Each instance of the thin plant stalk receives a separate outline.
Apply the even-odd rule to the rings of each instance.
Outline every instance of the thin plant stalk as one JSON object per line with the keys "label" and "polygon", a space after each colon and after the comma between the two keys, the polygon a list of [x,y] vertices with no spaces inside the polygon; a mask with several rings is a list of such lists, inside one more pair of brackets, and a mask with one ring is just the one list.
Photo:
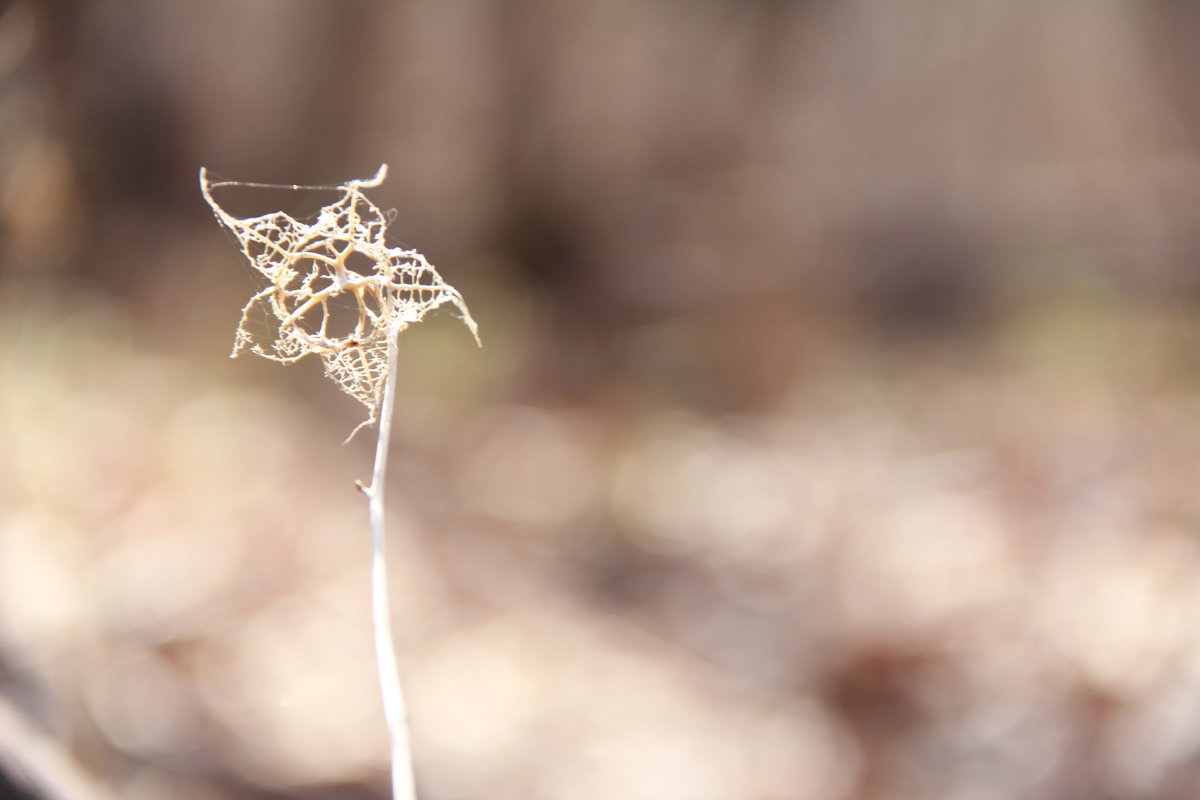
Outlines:
{"label": "thin plant stalk", "polygon": [[[393,800],[416,800],[407,709],[400,683],[391,628],[385,554],[385,480],[395,393],[398,333],[445,303],[455,306],[478,343],[478,329],[458,291],[445,283],[421,253],[389,246],[384,236],[389,218],[361,190],[381,185],[388,171],[385,163],[372,178],[353,180],[339,186],[305,187],[294,185],[277,188],[336,190],[342,196],[322,208],[309,224],[280,211],[245,219],[230,215],[213,199],[211,188],[229,186],[264,187],[268,184],[221,180],[212,183],[203,167],[199,175],[202,194],[218,219],[234,236],[252,268],[267,281],[244,307],[231,356],[247,351],[286,364],[311,354],[321,357],[326,374],[345,392],[364,404],[370,413],[354,432],[378,419],[379,427],[371,485],[356,484],[368,498],[372,538],[372,600],[375,649],[385,715],[390,739]],[[354,330],[333,334],[332,309],[336,300],[351,302],[359,313]],[[349,264],[351,255],[367,258],[374,267],[366,271]],[[252,319],[268,321],[265,330],[250,324]]]}
{"label": "thin plant stalk", "polygon": [[407,705],[402,691],[390,620],[390,607],[385,552],[385,484],[395,393],[398,331],[391,331],[388,338],[386,371],[379,416],[378,432],[371,486],[359,487],[368,498],[372,539],[372,601],[375,650],[385,717],[390,737],[392,790],[393,800],[417,800],[411,755]]}

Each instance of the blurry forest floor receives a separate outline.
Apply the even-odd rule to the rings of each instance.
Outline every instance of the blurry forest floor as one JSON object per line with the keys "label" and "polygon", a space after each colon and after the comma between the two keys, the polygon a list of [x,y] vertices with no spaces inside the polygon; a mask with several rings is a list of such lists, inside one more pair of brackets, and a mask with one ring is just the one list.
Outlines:
{"label": "blurry forest floor", "polygon": [[[473,404],[474,378],[437,376],[430,351],[468,373],[478,355],[447,319],[406,345],[391,515],[394,618],[411,705],[418,772],[427,798],[940,798],[1181,797],[1200,783],[1200,627],[1194,476],[1200,472],[1200,373],[1193,371],[1200,319],[1148,309],[1095,288],[1016,307],[981,341],[841,350],[756,414],[722,414],[634,401],[643,386],[572,404]],[[3,310],[0,392],[0,686],[125,798],[358,797],[349,786],[383,784],[386,746],[370,652],[366,510],[352,483],[369,470],[369,436],[338,446],[358,411],[315,373],[304,394],[270,382],[283,373],[261,360],[190,359],[145,339],[116,302],[58,300]]]}

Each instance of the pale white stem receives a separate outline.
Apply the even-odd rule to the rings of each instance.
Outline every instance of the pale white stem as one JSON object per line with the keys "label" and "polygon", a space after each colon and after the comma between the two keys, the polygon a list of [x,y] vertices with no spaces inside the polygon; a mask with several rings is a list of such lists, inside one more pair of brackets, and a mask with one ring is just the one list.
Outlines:
{"label": "pale white stem", "polygon": [[390,738],[393,800],[417,800],[411,758],[407,707],[401,687],[390,621],[389,598],[385,554],[384,498],[387,461],[396,382],[397,340],[398,331],[391,331],[388,340],[387,368],[379,418],[378,434],[372,479],[370,487],[360,487],[368,498],[372,533],[372,599],[375,648],[385,716]]}

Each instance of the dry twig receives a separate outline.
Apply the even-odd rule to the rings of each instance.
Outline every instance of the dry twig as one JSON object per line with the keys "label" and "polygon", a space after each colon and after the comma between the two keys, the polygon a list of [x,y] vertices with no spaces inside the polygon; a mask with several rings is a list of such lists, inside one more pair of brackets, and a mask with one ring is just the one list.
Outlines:
{"label": "dry twig", "polygon": [[[338,187],[283,187],[337,190],[342,196],[322,208],[311,222],[302,222],[281,211],[247,219],[231,216],[213,198],[212,189],[227,186],[266,186],[234,181],[210,181],[205,168],[200,170],[201,191],[221,223],[233,233],[252,267],[265,278],[265,285],[244,306],[231,356],[246,350],[286,364],[313,353],[322,360],[326,373],[340,388],[367,406],[370,416],[350,434],[375,421],[380,421],[371,484],[357,486],[368,497],[372,532],[372,601],[377,660],[386,718],[391,739],[393,797],[397,800],[415,800],[406,707],[399,679],[390,624],[385,555],[384,492],[396,378],[397,335],[440,305],[454,304],[478,343],[478,330],[459,292],[445,282],[420,252],[387,246],[385,236],[388,219],[361,191],[381,184],[387,173],[383,164],[373,178],[350,181]],[[253,321],[266,321],[265,331],[255,330]]]}

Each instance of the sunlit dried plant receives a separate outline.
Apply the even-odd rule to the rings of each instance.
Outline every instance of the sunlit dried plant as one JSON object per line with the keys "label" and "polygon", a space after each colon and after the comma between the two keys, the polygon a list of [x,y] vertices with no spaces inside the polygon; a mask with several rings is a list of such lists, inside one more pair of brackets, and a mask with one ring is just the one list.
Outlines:
{"label": "sunlit dried plant", "polygon": [[[405,701],[400,686],[391,633],[384,551],[384,486],[396,376],[397,334],[442,304],[453,304],[478,342],[477,327],[458,291],[446,283],[420,252],[388,246],[385,237],[389,219],[361,190],[378,186],[386,178],[387,166],[382,164],[375,176],[335,186],[283,186],[227,180],[211,181],[205,168],[200,169],[201,192],[221,223],[234,235],[251,266],[265,279],[265,285],[244,305],[231,356],[246,350],[286,364],[312,354],[322,359],[326,374],[345,392],[365,405],[370,415],[351,434],[378,420],[379,424],[372,483],[357,486],[369,499],[372,534],[372,593],[376,651],[385,712],[392,743],[392,780],[394,800],[415,799]],[[246,218],[232,216],[214,200],[211,190],[223,187],[250,187],[335,190],[341,195],[306,222],[281,212]]]}
{"label": "sunlit dried plant", "polygon": [[387,352],[397,333],[442,304],[453,303],[478,340],[477,328],[459,292],[445,283],[421,253],[389,246],[385,239],[388,218],[361,190],[379,186],[387,175],[384,164],[373,178],[350,181],[338,187],[286,187],[321,189],[335,188],[343,194],[337,201],[323,207],[313,220],[304,223],[281,211],[247,219],[231,216],[212,198],[211,189],[227,186],[266,186],[238,181],[210,181],[204,168],[200,176],[202,192],[221,223],[233,233],[252,267],[265,278],[265,285],[244,306],[233,349],[234,356],[247,349],[266,358],[289,364],[312,353],[322,359],[327,375],[345,392],[364,404],[370,413],[363,426],[377,420],[388,370]]}

